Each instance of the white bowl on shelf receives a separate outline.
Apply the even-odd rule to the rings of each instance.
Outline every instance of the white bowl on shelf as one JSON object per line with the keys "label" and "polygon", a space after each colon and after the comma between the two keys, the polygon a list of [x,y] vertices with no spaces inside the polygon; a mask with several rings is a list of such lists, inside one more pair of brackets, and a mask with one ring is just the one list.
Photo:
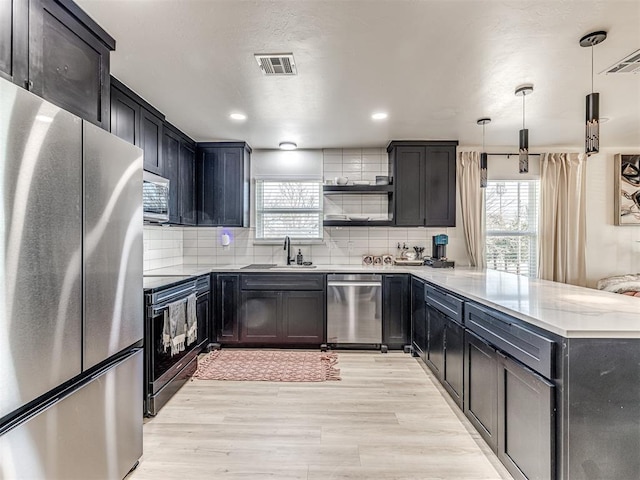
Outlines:
{"label": "white bowl on shelf", "polygon": [[349,215],[349,220],[354,221],[369,221],[370,217],[369,216],[359,215]]}
{"label": "white bowl on shelf", "polygon": [[335,177],[334,182],[335,180],[335,184],[340,185],[347,185],[348,181],[348,177]]}

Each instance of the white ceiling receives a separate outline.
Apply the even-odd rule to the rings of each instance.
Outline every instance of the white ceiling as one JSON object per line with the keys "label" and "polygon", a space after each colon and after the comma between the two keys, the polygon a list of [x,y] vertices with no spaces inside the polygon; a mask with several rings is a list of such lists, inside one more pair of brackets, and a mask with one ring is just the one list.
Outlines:
{"label": "white ceiling", "polygon": [[[537,145],[579,147],[583,146],[585,97],[591,90],[591,51],[578,45],[579,38],[594,30],[607,30],[608,40],[594,48],[595,91],[600,91],[600,115],[611,119],[601,127],[601,147],[640,147],[640,74],[600,75],[601,71],[640,48],[640,1],[600,0],[275,0],[162,0],[77,0],[82,7],[117,40],[117,49],[111,56],[111,72],[165,114],[168,120],[197,140],[245,140],[255,148],[276,148],[280,141],[293,140],[302,148],[385,146],[392,139],[458,139],[461,145],[480,145],[482,130],[475,121],[484,115],[494,119],[486,128],[486,144],[515,149],[522,122],[522,99],[513,95],[517,85],[533,83],[535,92],[526,98],[526,123],[533,152]],[[252,54],[293,52],[299,74],[294,77],[264,77]],[[369,115],[381,110],[389,113],[387,121],[374,122]],[[239,111],[249,116],[245,122],[232,121],[228,114]]]}

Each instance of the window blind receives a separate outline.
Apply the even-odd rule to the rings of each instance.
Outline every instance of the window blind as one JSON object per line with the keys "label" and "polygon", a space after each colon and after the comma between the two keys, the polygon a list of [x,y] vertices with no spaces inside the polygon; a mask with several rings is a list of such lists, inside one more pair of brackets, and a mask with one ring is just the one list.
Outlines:
{"label": "window blind", "polygon": [[323,217],[322,194],[322,182],[318,180],[298,180],[256,179],[256,239],[281,239],[288,236],[294,239],[322,239]]}
{"label": "window blind", "polygon": [[533,277],[537,276],[538,209],[539,201],[539,180],[514,181],[489,181],[485,193],[486,253],[487,268]]}

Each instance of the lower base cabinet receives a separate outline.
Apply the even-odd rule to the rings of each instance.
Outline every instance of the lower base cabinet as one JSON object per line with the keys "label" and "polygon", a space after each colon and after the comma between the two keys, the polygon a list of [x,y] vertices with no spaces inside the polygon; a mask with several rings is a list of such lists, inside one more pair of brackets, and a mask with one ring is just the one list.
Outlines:
{"label": "lower base cabinet", "polygon": [[463,409],[464,373],[464,328],[452,320],[448,320],[445,330],[444,341],[445,345],[444,354],[444,365],[442,379],[442,384],[459,407]]}
{"label": "lower base cabinet", "polygon": [[555,430],[554,385],[532,371],[506,357],[501,357],[498,368],[498,457],[515,479],[541,480],[555,478],[554,452],[555,448],[554,434]]}
{"label": "lower base cabinet", "polygon": [[465,381],[465,414],[515,479],[542,480],[555,478],[555,433],[554,385],[531,370],[501,353],[472,333],[465,331],[466,360]]}
{"label": "lower base cabinet", "polygon": [[445,331],[447,319],[441,312],[427,304],[426,308],[427,330],[427,339],[426,362],[438,379],[442,381],[444,369]]}
{"label": "lower base cabinet", "polygon": [[405,274],[392,275],[384,275],[383,280],[383,300],[382,337],[382,343],[390,349],[403,349],[409,342],[410,332],[409,309],[410,296],[409,293],[409,276]]}
{"label": "lower base cabinet", "polygon": [[323,344],[324,307],[324,295],[322,291],[242,291],[240,297],[240,343],[263,344]]}
{"label": "lower base cabinet", "polygon": [[420,357],[422,361],[426,361],[427,341],[426,307],[425,300],[425,283],[417,278],[411,277],[411,334],[412,348],[415,354]]}
{"label": "lower base cabinet", "polygon": [[464,413],[470,421],[494,452],[497,452],[498,402],[498,371],[497,367],[498,361],[498,355],[496,350],[469,331],[465,331],[465,389]]}

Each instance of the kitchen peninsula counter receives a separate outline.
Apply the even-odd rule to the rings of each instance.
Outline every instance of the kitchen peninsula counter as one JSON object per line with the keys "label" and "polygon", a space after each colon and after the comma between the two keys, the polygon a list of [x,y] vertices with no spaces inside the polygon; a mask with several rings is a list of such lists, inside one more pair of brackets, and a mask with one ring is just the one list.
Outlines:
{"label": "kitchen peninsula counter", "polygon": [[592,289],[532,278],[491,270],[482,270],[464,267],[457,267],[453,269],[436,269],[429,267],[370,267],[354,265],[319,265],[315,268],[269,269],[247,269],[240,265],[230,265],[207,267],[192,265],[181,265],[146,271],[144,276],[165,277],[190,275],[194,276],[210,273],[330,273],[341,272],[389,274],[407,273],[434,284],[470,300],[490,307],[565,338],[640,338],[640,300],[636,298]]}

